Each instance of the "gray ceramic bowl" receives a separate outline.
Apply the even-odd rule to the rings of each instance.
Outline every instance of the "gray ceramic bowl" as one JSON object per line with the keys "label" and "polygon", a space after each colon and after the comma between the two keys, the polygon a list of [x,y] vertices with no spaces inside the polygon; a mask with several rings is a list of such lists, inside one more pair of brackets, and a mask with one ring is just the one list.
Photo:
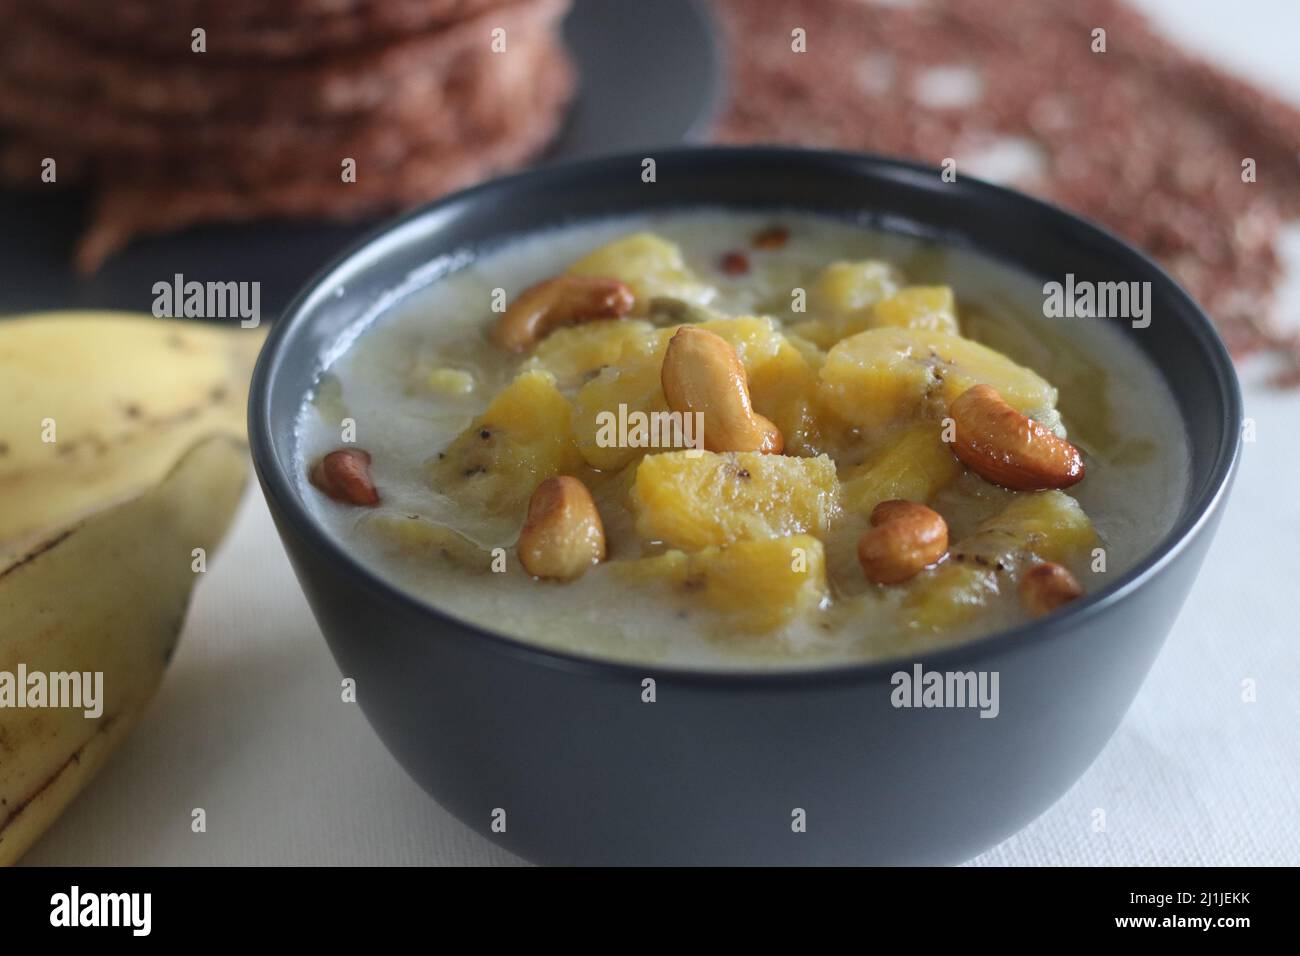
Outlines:
{"label": "gray ceramic bowl", "polygon": [[[1149,259],[1100,229],[1039,201],[970,179],[944,184],[934,169],[863,155],[761,148],[657,150],[658,183],[641,183],[639,154],[542,169],[480,186],[424,207],[365,242],[321,272],[275,325],[258,364],[251,393],[250,430],[256,469],[290,558],[343,674],[356,679],[360,706],[397,759],[438,801],[476,831],[530,860],[549,863],[886,864],[959,862],[1009,836],[1052,805],[1095,759],[1131,704],[1193,582],[1220,517],[1239,449],[1240,397],[1230,360],[1202,310]],[[919,230],[977,249],[1041,276],[1151,281],[1154,322],[1132,338],[1169,381],[1192,445],[1190,488],[1172,531],[1138,565],[1105,588],[1037,622],[920,659],[926,670],[999,672],[1000,715],[989,720],[968,709],[895,709],[890,676],[914,661],[771,673],[710,673],[612,663],[555,652],[476,628],[405,595],[362,565],[312,517],[295,484],[293,421],[327,354],[350,325],[409,273],[439,254],[582,218],[704,204],[751,209],[796,207],[863,218],[885,229]],[[642,681],[656,680],[656,703],[642,702]],[[791,825],[802,809],[806,831]]]}

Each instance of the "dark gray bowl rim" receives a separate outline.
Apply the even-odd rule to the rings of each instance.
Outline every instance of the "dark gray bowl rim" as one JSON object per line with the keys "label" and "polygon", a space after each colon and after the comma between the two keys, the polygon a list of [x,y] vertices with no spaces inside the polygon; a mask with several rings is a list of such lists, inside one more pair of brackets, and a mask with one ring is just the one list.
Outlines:
{"label": "dark gray bowl rim", "polygon": [[[324,265],[294,298],[274,324],[260,352],[251,381],[248,414],[250,448],[255,469],[271,505],[315,548],[343,567],[377,597],[429,618],[431,624],[463,628],[467,639],[480,640],[496,650],[540,665],[582,674],[619,675],[636,681],[650,674],[684,682],[730,688],[762,686],[794,688],[886,679],[904,664],[920,663],[927,670],[954,671],[973,660],[1057,637],[1118,604],[1156,576],[1180,554],[1222,504],[1239,457],[1242,399],[1232,359],[1208,316],[1168,273],[1147,255],[1093,221],[1012,189],[967,176],[948,186],[993,193],[1001,203],[1032,207],[1069,225],[1082,238],[1113,247],[1117,259],[1150,271],[1193,320],[1186,328],[1208,355],[1220,394],[1222,437],[1207,479],[1194,499],[1186,501],[1173,527],[1135,565],[1110,584],[1042,618],[946,647],[873,661],[755,668],[704,668],[619,660],[561,650],[495,632],[460,618],[400,589],[353,557],[310,513],[275,445],[269,405],[290,331],[306,321],[304,307],[322,286],[331,286],[334,273],[401,228],[457,204],[483,201],[499,190],[531,181],[532,189],[545,189],[554,181],[640,162],[647,153],[643,150],[540,167],[485,182],[419,207],[380,226]],[[868,175],[938,176],[939,168],[916,162],[866,153],[771,146],[682,146],[652,150],[656,158],[680,162],[704,155],[738,163],[757,158],[786,162],[807,172],[822,168]]]}

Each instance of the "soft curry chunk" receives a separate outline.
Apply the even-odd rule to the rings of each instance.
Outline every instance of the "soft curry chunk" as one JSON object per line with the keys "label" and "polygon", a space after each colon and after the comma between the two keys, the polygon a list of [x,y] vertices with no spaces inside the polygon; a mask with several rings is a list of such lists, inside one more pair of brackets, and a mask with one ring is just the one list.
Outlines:
{"label": "soft curry chunk", "polygon": [[466,506],[496,514],[521,512],[537,484],[546,478],[579,469],[583,462],[571,432],[571,403],[558,390],[553,376],[541,370],[523,372],[493,400],[486,410],[430,463],[429,474],[433,487]]}
{"label": "soft curry chunk", "polygon": [[910,286],[902,289],[876,303],[872,311],[873,327],[892,326],[945,332],[955,334],[959,332],[954,296],[951,288],[946,286]]}
{"label": "soft curry chunk", "polygon": [[1020,560],[1031,556],[1040,560],[1069,564],[1086,555],[1097,544],[1097,536],[1091,522],[1075,499],[1059,490],[1017,494],[998,514],[982,523],[973,536],[958,543],[952,550],[953,560],[969,560],[975,563],[1011,566]]}
{"label": "soft curry chunk", "polygon": [[558,329],[542,340],[525,364],[525,368],[534,368],[549,372],[554,376],[561,387],[578,387],[600,369],[617,364],[628,344],[644,338],[655,331],[650,324],[641,320],[619,319],[597,321],[583,325]]}
{"label": "soft curry chunk", "polygon": [[630,497],[636,520],[636,530],[643,541],[689,551],[736,542],[801,533],[826,534],[838,510],[839,483],[830,457],[804,458],[756,453],[718,453],[686,451],[649,455],[641,461]]}
{"label": "soft curry chunk", "polygon": [[947,562],[916,582],[905,602],[911,625],[921,631],[943,632],[975,617],[1001,593],[1015,593],[1014,583],[1033,562],[1052,561],[1084,568],[1098,539],[1092,524],[1074,499],[1058,490],[1018,495],[1011,500],[1001,512],[981,523],[974,533],[953,545]]}
{"label": "soft curry chunk", "polygon": [[725,547],[711,547],[690,554],[676,549],[661,555],[624,563],[619,576],[640,586],[666,586],[682,598],[698,601],[721,618],[720,623],[744,632],[768,632],[818,608],[828,599],[823,542],[810,535],[798,534],[789,536],[738,541]]}
{"label": "soft curry chunk", "polygon": [[963,468],[942,439],[942,424],[936,421],[922,421],[902,428],[875,454],[862,464],[850,469],[842,476],[841,499],[844,509],[866,518],[881,501],[901,499],[925,503],[960,475]]}
{"label": "soft curry chunk", "polygon": [[633,422],[638,415],[648,417],[669,410],[661,385],[661,368],[671,332],[656,329],[625,341],[616,363],[604,367],[578,391],[574,400],[573,421],[574,435],[582,456],[591,466],[603,470],[618,470],[647,452],[647,447],[609,434],[608,422]]}
{"label": "soft curry chunk", "polygon": [[687,265],[678,246],[652,233],[640,232],[616,240],[598,248],[572,264],[567,271],[571,275],[606,277],[622,281],[631,288],[636,299],[634,314],[643,315],[648,312],[650,301],[656,297],[666,297],[698,304],[707,304],[714,296],[716,290],[699,280]]}
{"label": "soft curry chunk", "polygon": [[357,528],[362,534],[373,538],[383,550],[397,554],[412,560],[438,562],[448,562],[466,570],[482,573],[489,570],[491,553],[451,527],[418,515],[380,511],[369,513],[358,521]]}
{"label": "soft curry chunk", "polygon": [[[719,657],[744,654],[857,660],[904,654],[1020,624],[1095,589],[1125,510],[1099,511],[1104,543],[1085,510],[1102,509],[1120,478],[1147,465],[1122,454],[1133,435],[1097,391],[1080,390],[1082,362],[1055,356],[1066,336],[1025,339],[1042,311],[1031,287],[1028,318],[1004,317],[997,287],[952,267],[960,250],[915,245],[807,217],[713,228],[720,214],[693,229],[662,228],[656,215],[628,221],[621,236],[606,224],[579,235],[538,236],[532,258],[494,274],[490,252],[464,285],[394,341],[393,353],[356,366],[382,382],[368,393],[339,382],[320,390],[320,414],[330,427],[312,448],[306,482],[334,520],[347,520],[351,541],[453,608],[474,606],[479,623],[577,649],[598,641],[636,660],[668,660],[685,638]],[[371,495],[340,495],[337,482],[311,482],[331,461],[365,476]],[[339,446],[338,419],[369,410],[370,447]],[[525,291],[502,313],[474,305],[496,285]],[[522,626],[497,626],[497,608],[527,617]],[[391,410],[396,438],[382,435],[373,423]]]}
{"label": "soft curry chunk", "polygon": [[835,261],[824,268],[814,279],[809,295],[813,317],[799,323],[792,328],[795,333],[827,350],[842,338],[871,327],[873,323],[873,308],[878,302],[891,296],[902,287],[902,275],[889,263],[877,260]]}
{"label": "soft curry chunk", "polygon": [[1056,408],[1057,390],[1035,372],[978,343],[950,333],[921,329],[885,327],[862,332],[841,341],[831,349],[820,371],[821,393],[827,405],[846,421],[861,428],[877,429],[935,410],[942,410],[944,405],[978,383],[992,385],[1014,409],[1040,417]]}

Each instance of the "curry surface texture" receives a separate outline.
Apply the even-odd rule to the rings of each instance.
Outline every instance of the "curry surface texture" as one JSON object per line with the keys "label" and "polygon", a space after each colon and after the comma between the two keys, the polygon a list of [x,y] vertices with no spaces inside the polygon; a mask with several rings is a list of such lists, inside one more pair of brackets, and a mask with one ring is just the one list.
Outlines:
{"label": "curry surface texture", "polygon": [[[1043,283],[968,251],[804,214],[755,215],[706,209],[569,226],[456,260],[449,274],[406,291],[339,349],[305,404],[297,427],[301,492],[322,523],[355,555],[390,581],[455,617],[524,640],[592,656],[687,666],[734,668],[814,666],[897,656],[1002,630],[1069,598],[1068,578],[1089,593],[1133,565],[1169,530],[1186,496],[1187,443],[1173,399],[1159,375],[1111,319],[1045,319]],[[994,471],[980,459],[982,436],[1002,423],[1021,429],[1022,454],[1039,454],[1041,467]],[[378,499],[346,500],[351,468],[367,468]],[[320,461],[339,449],[367,453],[336,458],[337,483],[321,484]],[[896,522],[871,538],[873,510],[890,499],[927,506],[876,514],[876,526]],[[561,274],[582,277],[561,287],[523,292]],[[1070,471],[1062,449],[1077,450],[1086,472]],[[529,508],[539,484],[562,474],[581,484],[550,483]],[[779,433],[781,454],[764,453],[762,441]],[[546,550],[568,547],[568,562]]]}

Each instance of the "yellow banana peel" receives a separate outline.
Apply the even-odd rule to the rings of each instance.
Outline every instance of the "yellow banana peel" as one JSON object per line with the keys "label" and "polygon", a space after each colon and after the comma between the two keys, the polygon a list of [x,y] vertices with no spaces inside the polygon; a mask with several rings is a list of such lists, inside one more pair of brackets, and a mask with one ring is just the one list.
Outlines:
{"label": "yellow banana peel", "polygon": [[[95,773],[145,710],[171,657],[195,583],[231,521],[247,478],[245,412],[248,377],[263,336],[260,331],[218,328],[120,313],[57,313],[0,320],[0,745],[0,864],[12,863],[44,832]],[[84,688],[86,698],[66,707],[72,688]]]}

